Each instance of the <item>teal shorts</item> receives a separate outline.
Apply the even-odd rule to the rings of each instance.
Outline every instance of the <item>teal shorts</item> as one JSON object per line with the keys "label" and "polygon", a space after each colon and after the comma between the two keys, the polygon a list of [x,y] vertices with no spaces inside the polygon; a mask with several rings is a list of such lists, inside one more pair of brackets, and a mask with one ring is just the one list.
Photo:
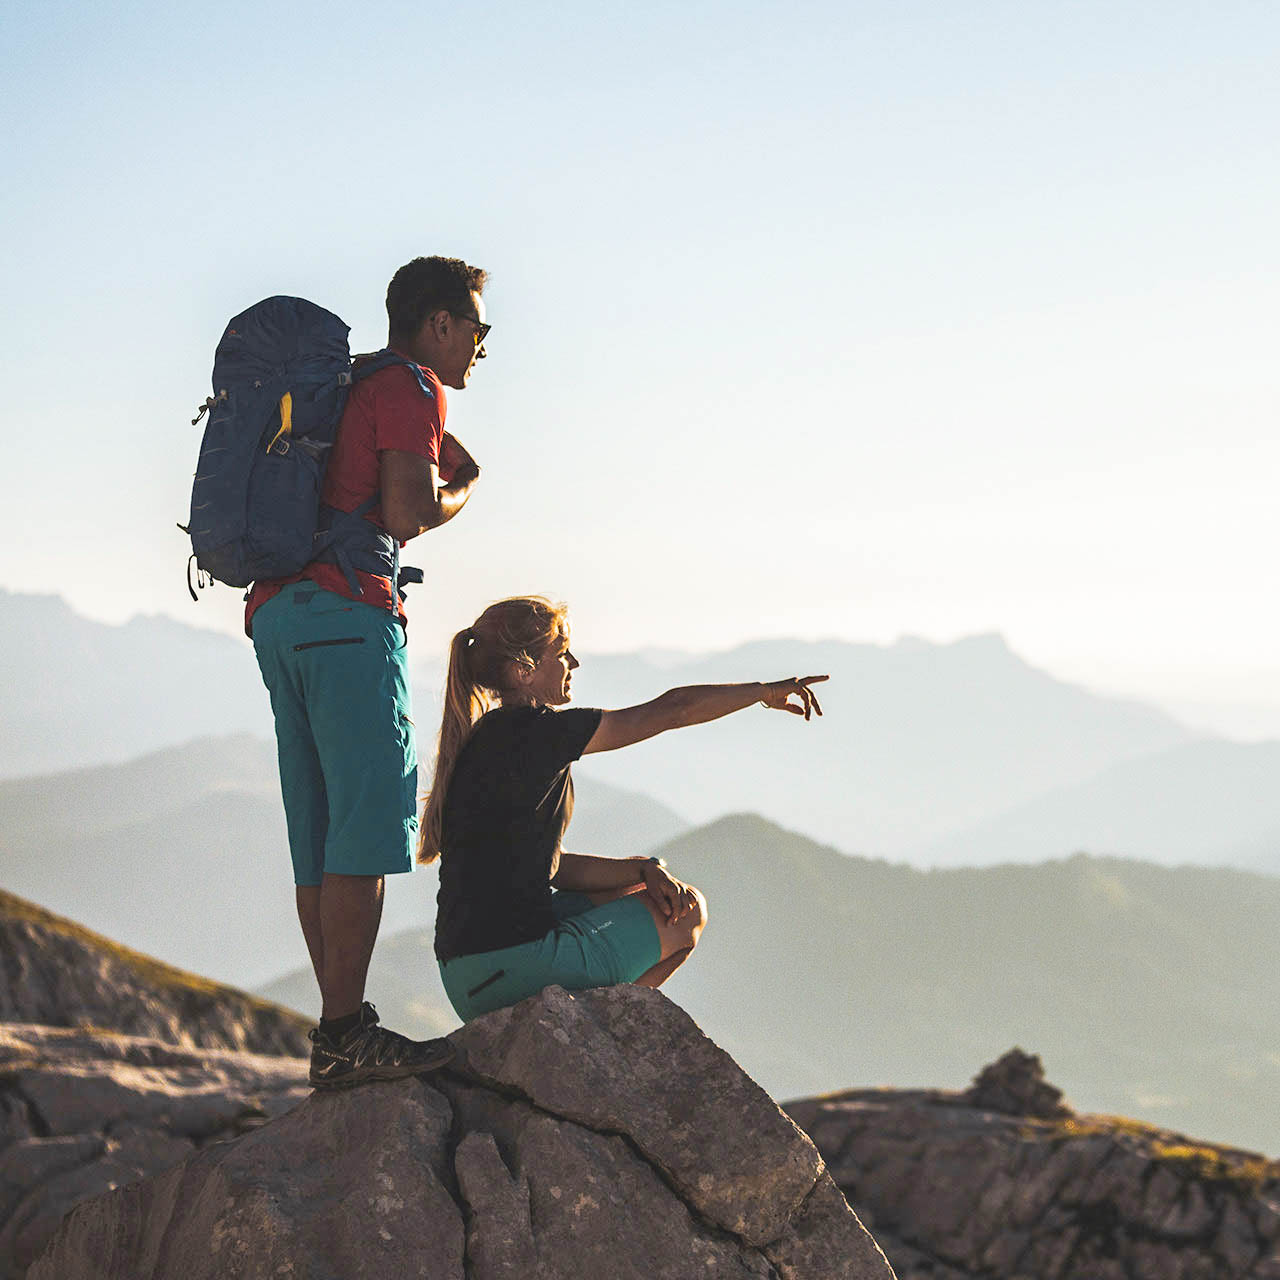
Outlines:
{"label": "teal shorts", "polygon": [[502,949],[456,957],[439,965],[444,988],[458,1016],[465,1022],[495,1009],[512,1005],[554,984],[573,991],[632,982],[661,960],[661,944],[654,920],[640,893],[630,894],[597,906],[585,894],[565,891],[553,893],[552,908],[558,920],[555,927],[539,939]]}
{"label": "teal shorts", "polygon": [[417,763],[403,627],[390,612],[304,583],[287,586],[252,615],[253,644],[274,712],[281,786],[296,885],[315,886],[326,873],[373,876],[412,871],[417,833]]}

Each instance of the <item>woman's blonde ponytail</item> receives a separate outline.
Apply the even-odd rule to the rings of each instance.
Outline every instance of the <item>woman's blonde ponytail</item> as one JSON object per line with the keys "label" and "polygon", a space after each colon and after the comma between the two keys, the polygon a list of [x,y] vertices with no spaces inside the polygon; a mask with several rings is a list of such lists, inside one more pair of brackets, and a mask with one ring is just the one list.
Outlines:
{"label": "woman's blonde ponytail", "polygon": [[473,629],[467,628],[454,636],[450,646],[442,722],[439,733],[433,778],[422,819],[417,861],[424,864],[434,861],[440,854],[444,800],[459,753],[474,724],[489,707],[489,699],[473,680],[469,651],[475,640]]}

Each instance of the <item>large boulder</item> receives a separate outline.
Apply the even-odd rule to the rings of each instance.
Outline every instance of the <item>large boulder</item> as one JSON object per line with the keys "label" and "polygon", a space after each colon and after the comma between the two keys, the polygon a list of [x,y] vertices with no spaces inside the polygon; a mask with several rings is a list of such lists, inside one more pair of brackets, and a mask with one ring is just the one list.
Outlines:
{"label": "large boulder", "polygon": [[288,1113],[235,1139],[202,1148],[160,1175],[88,1200],[73,1211],[28,1275],[30,1280],[211,1280],[292,1275],[318,1280],[421,1276],[430,1280],[686,1280],[690,1277],[783,1277],[798,1280],[892,1280],[893,1270],[838,1191],[813,1145],[762,1091],[677,1008],[656,991],[624,986],[569,995],[557,987],[455,1032],[456,1063],[436,1076],[310,1096]]}
{"label": "large boulder", "polygon": [[1039,1059],[1016,1049],[978,1074],[968,1091],[855,1090],[786,1104],[790,1116],[810,1134],[829,1164],[832,1176],[887,1252],[901,1280],[1280,1280],[1280,1166],[1255,1153],[1208,1143],[1121,1117],[1075,1114],[1045,1077]]}

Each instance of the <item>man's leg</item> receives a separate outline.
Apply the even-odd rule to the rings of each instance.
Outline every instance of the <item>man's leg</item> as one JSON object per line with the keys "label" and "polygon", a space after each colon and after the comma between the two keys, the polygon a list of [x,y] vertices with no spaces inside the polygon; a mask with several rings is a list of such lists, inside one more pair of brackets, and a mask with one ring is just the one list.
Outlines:
{"label": "man's leg", "polygon": [[322,999],[322,1016],[329,1020],[358,1011],[363,1001],[367,971],[380,922],[384,893],[384,878],[325,873],[321,885],[300,885],[296,887],[297,911]]}
{"label": "man's leg", "polygon": [[381,918],[385,873],[411,871],[416,830],[416,767],[403,630],[390,614],[320,591],[308,602],[303,630],[293,637],[288,660],[297,685],[304,693],[308,731],[315,747],[326,808],[320,875],[300,877],[297,908],[322,994],[322,1020],[314,1035],[310,1080],[317,1088],[338,1088],[380,1079],[392,1079],[438,1068],[452,1057],[451,1045],[442,1040],[416,1042],[380,1026],[375,1009],[363,1000],[368,969]]}
{"label": "man's leg", "polygon": [[383,903],[384,882],[382,877],[325,873],[319,893],[319,917],[321,940],[321,957],[318,972],[322,995],[322,1018],[330,1020],[357,1013],[362,1007],[367,972],[379,927]]}
{"label": "man's leg", "polygon": [[318,986],[323,996],[323,960],[324,952],[321,919],[321,885],[297,885],[296,890],[297,911]]}
{"label": "man's leg", "polygon": [[259,666],[271,699],[277,742],[278,767],[294,873],[297,912],[318,986],[323,993],[323,947],[320,913],[320,895],[328,817],[328,802],[321,763],[311,731],[304,690],[296,677],[294,644],[298,641],[298,625],[315,590],[308,586],[288,587],[258,610],[254,617],[253,640]]}

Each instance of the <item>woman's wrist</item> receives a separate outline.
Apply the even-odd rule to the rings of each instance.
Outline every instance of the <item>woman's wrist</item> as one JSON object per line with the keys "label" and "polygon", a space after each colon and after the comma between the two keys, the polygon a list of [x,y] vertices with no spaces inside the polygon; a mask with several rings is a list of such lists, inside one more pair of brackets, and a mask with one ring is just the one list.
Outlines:
{"label": "woman's wrist", "polygon": [[661,871],[665,874],[666,863],[664,859],[656,856],[647,856],[638,859],[640,866],[640,884],[647,884],[650,874],[654,871]]}

